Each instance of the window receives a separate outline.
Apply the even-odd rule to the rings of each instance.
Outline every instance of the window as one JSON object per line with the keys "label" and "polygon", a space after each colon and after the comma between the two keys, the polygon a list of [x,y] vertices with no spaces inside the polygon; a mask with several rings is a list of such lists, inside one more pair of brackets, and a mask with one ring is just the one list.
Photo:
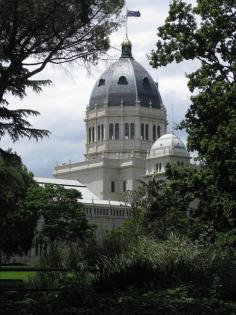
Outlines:
{"label": "window", "polygon": [[160,162],[159,165],[159,172],[161,172],[162,166]]}
{"label": "window", "polygon": [[178,163],[178,166],[180,166],[180,162],[178,161],[177,165]]}
{"label": "window", "polygon": [[115,181],[111,181],[111,192],[115,192]]}
{"label": "window", "polygon": [[110,123],[109,126],[109,139],[112,140],[114,139],[114,129],[113,131],[114,128],[112,123]]}
{"label": "window", "polygon": [[104,138],[104,126],[102,123],[101,128],[101,139],[103,142]]}
{"label": "window", "polygon": [[181,162],[181,166],[184,166],[184,162]]}
{"label": "window", "polygon": [[153,126],[153,141],[157,140],[156,139],[156,126]]}
{"label": "window", "polygon": [[115,140],[118,140],[119,138],[119,123],[116,123],[115,126]]}
{"label": "window", "polygon": [[143,141],[144,137],[144,125],[142,122],[141,127],[141,138]]}
{"label": "window", "polygon": [[149,129],[148,124],[146,124],[145,131],[146,136],[146,140],[150,139],[149,138],[149,132],[148,134]]}
{"label": "window", "polygon": [[131,123],[130,128],[130,138],[133,139],[135,138],[135,124],[133,123]]}
{"label": "window", "polygon": [[89,127],[89,144],[91,141],[91,127]]}
{"label": "window", "polygon": [[94,135],[95,135],[94,131],[94,127],[92,127],[92,142],[94,142]]}
{"label": "window", "polygon": [[101,128],[99,124],[98,129],[98,141],[100,141],[100,128]]}
{"label": "window", "polygon": [[129,124],[127,123],[125,123],[125,139],[129,139]]}
{"label": "window", "polygon": [[100,79],[99,82],[98,86],[100,87],[101,86],[105,85],[105,79]]}
{"label": "window", "polygon": [[118,84],[124,85],[128,84],[128,82],[125,76],[121,76],[120,78],[119,76]]}
{"label": "window", "polygon": [[156,172],[158,172],[159,168],[159,164],[157,162],[156,164]]}
{"label": "window", "polygon": [[161,137],[160,136],[160,126],[157,126],[157,138]]}
{"label": "window", "polygon": [[127,190],[126,185],[126,181],[123,181],[123,192],[126,192],[126,188]]}
{"label": "window", "polygon": [[143,80],[143,86],[146,88],[150,87],[150,83],[148,78],[146,76]]}

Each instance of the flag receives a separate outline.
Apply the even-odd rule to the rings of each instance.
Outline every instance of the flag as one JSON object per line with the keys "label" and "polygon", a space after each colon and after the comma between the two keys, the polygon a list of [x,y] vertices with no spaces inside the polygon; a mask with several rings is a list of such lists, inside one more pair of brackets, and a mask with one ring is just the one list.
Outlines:
{"label": "flag", "polygon": [[127,10],[127,17],[140,17],[141,15],[139,11],[135,11]]}

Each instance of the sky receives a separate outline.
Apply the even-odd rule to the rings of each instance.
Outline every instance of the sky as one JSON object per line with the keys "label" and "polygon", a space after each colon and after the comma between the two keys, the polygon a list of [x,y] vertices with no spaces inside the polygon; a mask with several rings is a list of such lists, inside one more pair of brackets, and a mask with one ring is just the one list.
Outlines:
{"label": "sky", "polygon": [[[51,177],[54,166],[64,163],[80,161],[84,159],[85,147],[85,111],[88,104],[91,91],[97,79],[112,61],[99,61],[98,66],[91,66],[89,70],[80,63],[74,63],[70,65],[54,66],[48,65],[45,70],[33,78],[42,79],[50,79],[54,83],[50,86],[43,88],[43,92],[36,94],[29,90],[26,97],[22,100],[8,96],[9,108],[27,108],[39,111],[41,115],[30,120],[34,127],[51,131],[50,137],[37,141],[22,138],[14,143],[7,137],[1,139],[0,146],[4,149],[10,148],[18,153],[29,170],[36,176]],[[186,73],[192,73],[196,68],[196,62],[186,62],[179,64],[173,64],[154,70],[149,64],[147,56],[155,46],[157,39],[157,28],[162,25],[168,14],[169,0],[126,0],[128,10],[139,10],[142,17],[129,17],[128,22],[128,36],[132,43],[132,53],[134,58],[148,70],[154,80],[158,82],[162,99],[167,111],[169,126],[171,130],[172,105],[174,124],[178,124],[184,117],[190,102],[190,93],[187,87]],[[121,41],[125,38],[125,25],[110,36],[111,48],[107,55],[113,58],[119,58]],[[174,131],[185,143],[187,136],[184,131]],[[194,0],[189,0],[188,3],[194,3]]]}

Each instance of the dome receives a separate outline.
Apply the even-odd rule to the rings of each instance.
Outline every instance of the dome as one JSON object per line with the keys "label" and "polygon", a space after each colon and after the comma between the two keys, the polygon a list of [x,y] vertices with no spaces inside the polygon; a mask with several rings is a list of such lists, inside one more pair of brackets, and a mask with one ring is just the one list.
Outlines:
{"label": "dome", "polygon": [[167,148],[176,148],[185,150],[187,154],[187,150],[184,144],[175,134],[171,133],[170,134],[166,134],[157,139],[152,146],[150,152],[154,152],[160,149]]}
{"label": "dome", "polygon": [[122,43],[122,53],[120,59],[111,65],[100,77],[97,81],[92,91],[89,103],[89,109],[93,109],[96,106],[103,106],[107,103],[107,106],[120,106],[121,104],[124,106],[135,106],[139,102],[140,106],[146,107],[161,108],[162,104],[162,100],[157,85],[147,71],[136,61],[132,58],[132,43],[126,38]]}

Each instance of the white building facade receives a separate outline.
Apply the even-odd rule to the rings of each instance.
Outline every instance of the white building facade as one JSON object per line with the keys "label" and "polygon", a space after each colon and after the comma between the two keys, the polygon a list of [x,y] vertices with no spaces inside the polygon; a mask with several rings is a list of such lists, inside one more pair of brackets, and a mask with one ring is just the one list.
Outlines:
{"label": "white building facade", "polygon": [[64,179],[76,179],[83,183],[96,195],[98,199],[118,201],[122,199],[122,194],[128,190],[134,190],[137,185],[137,180],[146,175],[146,160],[147,154],[155,141],[160,137],[166,133],[167,124],[166,113],[157,85],[149,74],[132,56],[132,46],[129,40],[125,39],[122,44],[122,53],[120,59],[109,67],[100,77],[97,81],[91,94],[89,105],[87,108],[85,121],[87,135],[85,161],[57,166],[54,170],[54,177]]}

